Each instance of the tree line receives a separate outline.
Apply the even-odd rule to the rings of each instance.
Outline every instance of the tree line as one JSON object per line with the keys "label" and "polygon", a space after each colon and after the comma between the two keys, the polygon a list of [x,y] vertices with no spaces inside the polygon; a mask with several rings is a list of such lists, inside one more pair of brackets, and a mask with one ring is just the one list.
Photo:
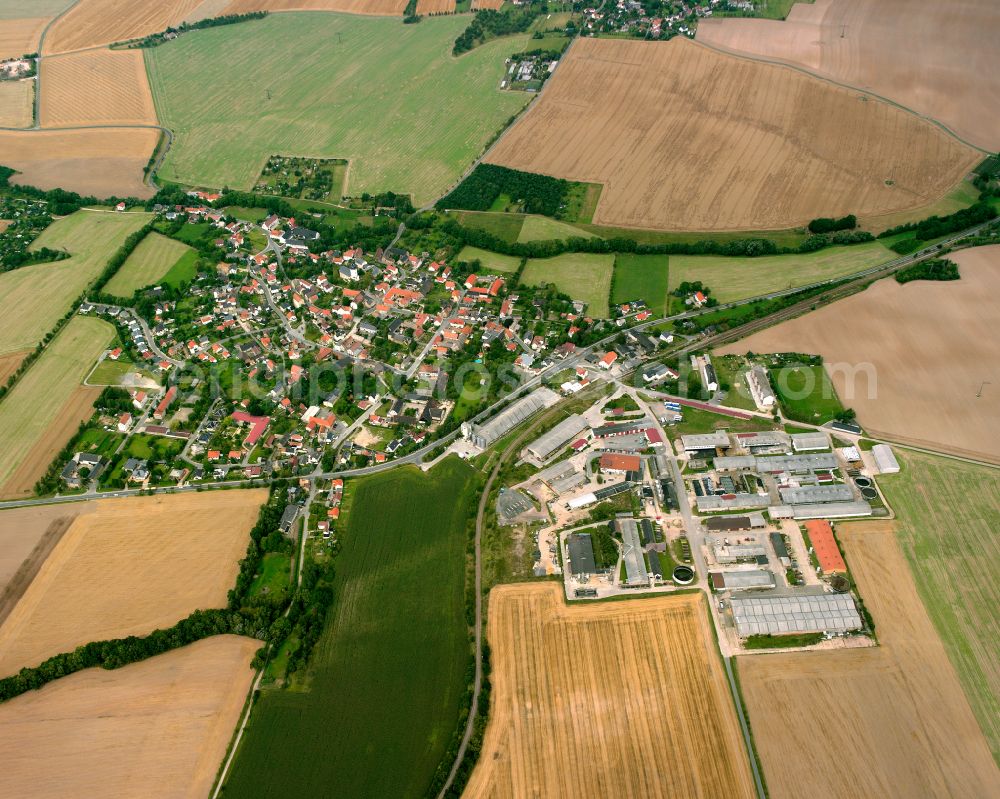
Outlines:
{"label": "tree line", "polygon": [[939,258],[916,263],[899,270],[895,274],[895,278],[898,283],[903,284],[916,280],[950,281],[961,279],[957,264],[949,259]]}
{"label": "tree line", "polygon": [[934,215],[918,222],[902,224],[886,230],[879,234],[878,238],[885,238],[906,232],[914,232],[914,238],[920,241],[927,241],[959,231],[996,218],[998,213],[988,202],[979,201],[969,207],[944,216]]}
{"label": "tree line", "polygon": [[457,56],[468,51],[490,39],[525,32],[530,26],[537,15],[543,11],[529,8],[522,12],[507,12],[492,10],[478,10],[467,28],[457,38],[453,47],[453,55]]}

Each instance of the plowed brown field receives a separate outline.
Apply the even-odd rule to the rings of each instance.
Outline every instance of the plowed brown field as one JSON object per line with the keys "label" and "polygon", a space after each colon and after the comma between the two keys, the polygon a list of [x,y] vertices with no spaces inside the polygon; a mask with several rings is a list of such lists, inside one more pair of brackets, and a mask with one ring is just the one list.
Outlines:
{"label": "plowed brown field", "polygon": [[45,17],[34,17],[21,19],[0,19],[0,60],[17,57],[31,53],[36,52],[41,32],[49,20]]}
{"label": "plowed brown field", "polygon": [[995,797],[1000,774],[941,642],[921,602],[889,521],[840,526],[837,531],[864,601],[872,613],[881,644],[880,648],[742,656],[738,661],[743,692],[771,796],[775,799],[809,796],[864,797]]}
{"label": "plowed brown field", "polygon": [[497,144],[486,160],[509,167],[574,180],[605,184],[593,221],[600,224],[683,230],[738,230],[788,228],[820,216],[885,213],[925,205],[951,190],[982,156],[929,122],[886,103],[789,69],[725,55],[678,36],[667,43],[598,39],[576,40],[535,105]]}
{"label": "plowed brown field", "polygon": [[34,82],[30,80],[21,80],[19,81],[6,81],[0,82],[0,127],[31,127],[33,123],[33,103],[34,95],[33,90]]}
{"label": "plowed brown field", "polygon": [[203,0],[127,0],[81,0],[51,27],[45,38],[43,54],[59,53],[93,47],[145,36],[180,24]]}
{"label": "plowed brown field", "polygon": [[732,701],[712,635],[701,594],[565,607],[560,587],[549,583],[497,586],[490,595],[488,631],[492,663],[491,712],[481,755],[464,795],[469,799],[484,797],[571,797],[585,796],[680,797],[753,797],[755,792]]}
{"label": "plowed brown field", "polygon": [[383,16],[403,15],[408,0],[233,0],[224,13],[229,14],[245,13],[260,10],[279,11],[320,10],[349,13]]}
{"label": "plowed brown field", "polygon": [[222,761],[254,675],[248,664],[261,643],[247,637],[217,636],[117,670],[89,669],[66,677],[0,705],[0,796],[63,799],[67,797],[207,797]]}
{"label": "plowed brown field", "polygon": [[147,79],[142,52],[138,50],[109,50],[103,49],[46,58],[42,62],[42,92],[40,114],[42,127],[64,127],[94,125],[156,124],[157,119]]}
{"label": "plowed brown field", "polygon": [[267,490],[254,490],[97,500],[94,512],[76,518],[0,629],[0,676],[5,676],[87,642],[148,633],[157,628],[170,626],[195,610],[225,606],[259,508],[267,497]]}
{"label": "plowed brown field", "polygon": [[818,0],[814,4],[796,3],[786,21],[726,18],[701,20],[696,40],[736,52],[794,63],[825,77],[867,89],[944,123],[959,135],[978,146],[995,151],[1000,148],[1000,72],[997,68],[997,38],[1000,34],[1000,4],[992,0]]}
{"label": "plowed brown field", "polygon": [[121,196],[150,197],[155,191],[143,182],[143,172],[159,140],[159,131],[154,129],[114,129],[18,132],[0,131],[0,150],[3,154],[3,164],[19,170],[11,181],[37,186],[42,189],[62,188],[97,197]]}
{"label": "plowed brown field", "polygon": [[1000,463],[1000,386],[986,385],[1000,362],[1000,304],[987,299],[1000,293],[1000,244],[959,251],[947,256],[959,264],[961,280],[950,282],[915,281],[900,285],[893,279],[880,280],[865,291],[721,348],[722,353],[800,352],[822,355],[841,402],[857,411],[859,422],[873,435]]}

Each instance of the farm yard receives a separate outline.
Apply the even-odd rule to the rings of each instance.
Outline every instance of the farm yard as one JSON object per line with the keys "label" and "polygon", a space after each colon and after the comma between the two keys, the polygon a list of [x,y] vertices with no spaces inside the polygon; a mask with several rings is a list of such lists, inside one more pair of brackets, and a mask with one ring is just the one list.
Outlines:
{"label": "farm yard", "polygon": [[33,120],[34,80],[20,80],[18,81],[6,81],[0,82],[0,127],[31,127]]}
{"label": "farm yard", "polygon": [[550,283],[573,299],[587,303],[587,314],[598,317],[608,317],[608,301],[615,256],[607,254],[568,253],[550,258],[529,260],[522,274],[521,282],[527,285],[538,286]]}
{"label": "farm yard", "polygon": [[718,256],[670,256],[670,290],[676,289],[682,282],[699,281],[712,289],[712,296],[721,303],[725,303],[853,274],[893,259],[896,255],[879,241],[846,246],[826,248],[813,253],[742,258]]}
{"label": "farm yard", "polygon": [[88,642],[144,634],[173,624],[199,609],[224,607],[249,540],[249,532],[268,493],[263,489],[97,500],[94,511],[74,520],[0,629],[0,676],[7,675]]}
{"label": "farm yard", "polygon": [[610,302],[614,305],[637,300],[643,300],[654,314],[666,316],[668,304],[668,257],[655,255],[617,254],[615,258],[614,269],[614,279]]}
{"label": "farm yard", "polygon": [[491,653],[491,711],[480,758],[464,794],[469,799],[529,796],[612,795],[655,797],[698,796],[755,797],[748,761],[735,711],[709,625],[704,598],[699,594],[567,607],[557,584],[500,585],[491,592],[487,635]]}
{"label": "farm yard", "polygon": [[[277,153],[351,159],[348,193],[392,191],[411,194],[416,205],[433,199],[453,185],[495,132],[527,102],[529,96],[498,91],[505,54],[529,41],[525,35],[491,42],[457,59],[451,56],[452,42],[469,22],[460,16],[445,16],[402,27],[398,20],[324,13],[275,14],[262,20],[192,32],[146,53],[154,98],[161,123],[171,128],[177,136],[160,172],[164,179],[200,185],[250,189],[268,157]],[[385,124],[365,125],[359,121],[385,118]],[[237,137],[226,134],[235,126],[243,132]],[[272,47],[273,41],[288,42],[287,47]]]}
{"label": "farm yard", "polygon": [[151,231],[129,256],[121,267],[104,287],[104,292],[118,297],[129,298],[139,289],[152,285],[163,279],[184,255],[195,252],[184,243]]}
{"label": "farm yard", "polygon": [[122,128],[85,130],[33,131],[0,131],[0,150],[3,154],[3,163],[21,173],[11,177],[11,182],[32,185],[44,190],[61,188],[84,195],[104,198],[113,196],[147,198],[153,195],[154,189],[144,182],[144,169],[152,156],[161,133],[154,129]]}
{"label": "farm yard", "polygon": [[406,6],[406,0],[231,0],[224,13],[228,14],[243,13],[260,10],[279,11],[295,11],[316,10],[369,15],[402,16]]}
{"label": "farm yard", "polygon": [[51,224],[32,246],[68,251],[73,257],[49,264],[31,265],[0,274],[0,317],[5,321],[0,330],[0,355],[33,348],[68,310],[75,299],[98,277],[112,254],[121,246],[125,239],[152,218],[148,213],[116,214],[98,211],[82,210]]}
{"label": "farm yard", "polygon": [[316,796],[335,785],[338,796],[423,797],[457,727],[470,657],[465,616],[465,577],[467,524],[474,507],[473,470],[453,457],[426,474],[407,466],[348,483],[344,504],[348,509],[337,562],[334,604],[312,658],[306,682],[309,691],[262,691],[224,791],[227,797],[274,795]]}
{"label": "farm yard", "polygon": [[[961,280],[948,282],[913,281],[902,285],[891,279],[880,280],[864,291],[720,349],[724,353],[802,352],[822,355],[835,387],[844,404],[855,409],[860,422],[872,435],[994,462],[1000,461],[1000,430],[994,421],[1000,417],[1000,392],[982,382],[989,377],[984,365],[1000,362],[1000,341],[994,332],[1000,327],[1000,308],[982,298],[994,296],[1000,287],[1000,245],[956,251],[948,256],[959,265]],[[671,258],[671,273],[677,259]]]}
{"label": "farm yard", "polygon": [[998,770],[945,651],[921,601],[889,521],[838,525],[838,534],[862,597],[874,618],[881,647],[873,648],[745,656],[738,658],[740,681],[771,798],[778,799],[806,796],[989,796],[1000,782]]}
{"label": "farm yard", "polygon": [[928,204],[951,190],[983,155],[946,134],[932,123],[885,103],[787,68],[728,56],[678,36],[666,43],[603,39],[576,40],[539,100],[496,145],[486,160],[511,168],[605,185],[593,221],[597,224],[677,230],[757,230],[790,228],[816,217],[886,213]]}
{"label": "farm yard", "polygon": [[[1000,603],[1000,554],[995,521],[1000,502],[1000,477],[995,470],[930,455],[896,449],[896,453],[903,470],[899,474],[880,477],[879,484],[898,517],[897,528],[898,540],[913,572],[920,596],[939,634],[996,759],[1000,763],[1000,645],[995,634],[996,609]],[[970,579],[970,575],[981,575],[981,579]]]}
{"label": "farm yard", "polygon": [[146,36],[177,25],[201,4],[202,0],[173,0],[166,2],[159,0],[137,0],[124,4],[117,0],[82,0],[55,23],[49,31],[44,42],[43,55],[47,55],[89,48]]}
{"label": "farm yard", "polygon": [[79,425],[90,417],[99,389],[81,386],[82,381],[104,349],[114,338],[114,327],[96,318],[74,317],[48,346],[43,353],[0,403],[0,428],[6,432],[0,439],[0,498],[22,497],[29,494],[52,460],[76,431]]}
{"label": "farm yard", "polygon": [[923,0],[830,0],[813,4],[796,3],[785,22],[750,19],[713,19],[700,21],[697,34],[698,42],[749,55],[782,60],[835,80],[869,90],[941,122],[977,146],[994,151],[1000,148],[1000,76],[995,68],[996,38],[1000,31],[1000,8],[991,0],[958,0],[947,3]]}
{"label": "farm yard", "polygon": [[70,796],[208,796],[254,677],[249,664],[260,643],[252,638],[219,635],[113,671],[94,668],[72,674],[0,705],[0,770],[4,774],[2,793],[6,796],[29,796],[54,799]]}
{"label": "farm yard", "polygon": [[42,91],[40,113],[42,127],[66,127],[92,125],[110,125],[157,124],[156,114],[147,81],[142,51],[99,49],[47,58],[42,61]]}

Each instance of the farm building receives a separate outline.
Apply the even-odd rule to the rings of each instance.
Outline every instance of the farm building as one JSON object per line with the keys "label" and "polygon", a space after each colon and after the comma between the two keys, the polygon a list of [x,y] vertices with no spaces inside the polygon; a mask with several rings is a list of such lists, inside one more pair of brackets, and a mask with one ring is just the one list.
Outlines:
{"label": "farm building", "polygon": [[879,472],[883,474],[891,474],[898,473],[900,469],[899,465],[890,447],[884,444],[876,444],[872,449],[872,454]]}
{"label": "farm building", "polygon": [[835,502],[848,502],[854,500],[854,495],[850,487],[844,484],[826,485],[805,486],[794,488],[781,488],[779,492],[782,502],[790,505]]}
{"label": "farm building", "polygon": [[[792,518],[798,520],[825,518],[845,518],[867,516],[872,515],[872,507],[866,501],[852,501],[848,502],[837,502],[814,504],[805,504],[790,506],[776,506],[768,510],[773,518]],[[791,512],[785,516],[775,515],[783,508],[787,509]]]}
{"label": "farm building", "polygon": [[756,458],[752,455],[745,455],[743,456],[721,456],[714,459],[713,464],[716,470],[721,472],[728,471],[753,470],[756,465]]}
{"label": "farm building", "polygon": [[704,526],[709,532],[728,533],[762,528],[766,526],[762,514],[755,513],[750,515],[712,517],[705,520]]}
{"label": "farm building", "polygon": [[751,635],[770,634],[775,635],[812,632],[844,633],[862,628],[861,618],[850,594],[824,594],[796,597],[761,597],[735,598],[730,601],[738,635],[743,638]]}
{"label": "farm building", "polygon": [[649,420],[643,420],[638,422],[624,423],[605,425],[594,429],[594,437],[600,439],[630,435],[645,435],[646,430],[650,423]]}
{"label": "farm building", "polygon": [[718,449],[724,449],[730,447],[729,436],[723,431],[718,431],[713,433],[685,435],[681,436],[682,445],[686,453],[713,453]]}
{"label": "farm building", "polygon": [[[738,544],[734,545],[716,544],[713,547],[713,552],[716,562],[722,564],[727,564],[751,562],[758,562],[762,565],[766,565],[767,561],[765,546],[755,544],[751,545]],[[762,558],[762,563],[758,560]]]}
{"label": "farm building", "polygon": [[567,461],[562,461],[554,464],[536,474],[536,479],[546,484],[557,494],[561,494],[585,483],[587,476]]}
{"label": "farm building", "polygon": [[600,458],[600,471],[611,474],[626,474],[629,472],[638,472],[641,468],[641,458],[637,455],[626,455],[615,453],[605,453]]}
{"label": "farm building", "polygon": [[752,398],[758,409],[765,411],[770,409],[774,406],[776,399],[766,370],[761,365],[755,365],[745,375]]}
{"label": "farm building", "polygon": [[820,567],[824,573],[844,573],[848,570],[835,538],[832,527],[828,520],[809,520],[805,525],[809,538]]}
{"label": "farm building", "polygon": [[796,453],[812,451],[825,450],[830,449],[830,443],[825,433],[819,432],[810,432],[808,433],[791,434],[791,441],[793,449]]}
{"label": "farm building", "polygon": [[542,435],[526,447],[527,452],[540,461],[544,461],[557,451],[567,446],[582,432],[587,429],[588,425],[581,415],[573,414],[560,422],[550,430]]}
{"label": "farm building", "polygon": [[789,444],[789,438],[786,434],[776,431],[762,431],[758,432],[738,433],[733,436],[736,445],[752,454],[759,454],[763,452],[777,452],[782,453],[786,452]]}
{"label": "farm building", "polygon": [[630,587],[649,585],[649,577],[645,563],[644,555],[639,538],[637,521],[631,517],[617,520],[617,526],[623,542],[623,558],[626,569],[626,585]]}
{"label": "farm building", "polygon": [[559,400],[559,395],[550,389],[543,387],[537,389],[527,396],[520,399],[483,425],[465,422],[461,426],[462,435],[475,446],[484,449],[503,436],[523,421],[539,411],[552,406]]}
{"label": "farm building", "polygon": [[770,542],[775,554],[782,566],[789,567],[791,562],[788,550],[782,534],[778,532],[773,532],[769,534]]}
{"label": "farm building", "polygon": [[719,496],[715,495],[700,496],[696,497],[697,508],[699,512],[734,511],[765,508],[769,505],[769,497],[756,494],[739,493]]}
{"label": "farm building", "polygon": [[590,575],[597,572],[592,539],[589,533],[575,533],[567,536],[567,542],[571,574],[575,576]]}
{"label": "farm building", "polygon": [[758,569],[747,571],[733,571],[713,572],[709,574],[712,587],[716,590],[732,590],[773,589],[776,584],[773,573],[767,570]]}
{"label": "farm building", "polygon": [[784,456],[757,457],[756,467],[758,471],[771,473],[780,472],[800,473],[815,470],[828,470],[837,468],[838,464],[836,457],[833,453],[815,453],[813,454],[799,454]]}

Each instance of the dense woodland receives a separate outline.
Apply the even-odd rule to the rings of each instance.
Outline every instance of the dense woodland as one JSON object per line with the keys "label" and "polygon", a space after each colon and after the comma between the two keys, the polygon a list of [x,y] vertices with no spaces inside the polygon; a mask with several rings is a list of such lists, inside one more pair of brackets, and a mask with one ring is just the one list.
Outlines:
{"label": "dense woodland", "polygon": [[559,213],[571,186],[569,181],[536,174],[524,172],[496,165],[480,163],[461,184],[436,204],[437,208],[485,211],[490,209],[494,202],[502,195],[509,196],[513,202],[520,204],[526,213],[556,217]]}

